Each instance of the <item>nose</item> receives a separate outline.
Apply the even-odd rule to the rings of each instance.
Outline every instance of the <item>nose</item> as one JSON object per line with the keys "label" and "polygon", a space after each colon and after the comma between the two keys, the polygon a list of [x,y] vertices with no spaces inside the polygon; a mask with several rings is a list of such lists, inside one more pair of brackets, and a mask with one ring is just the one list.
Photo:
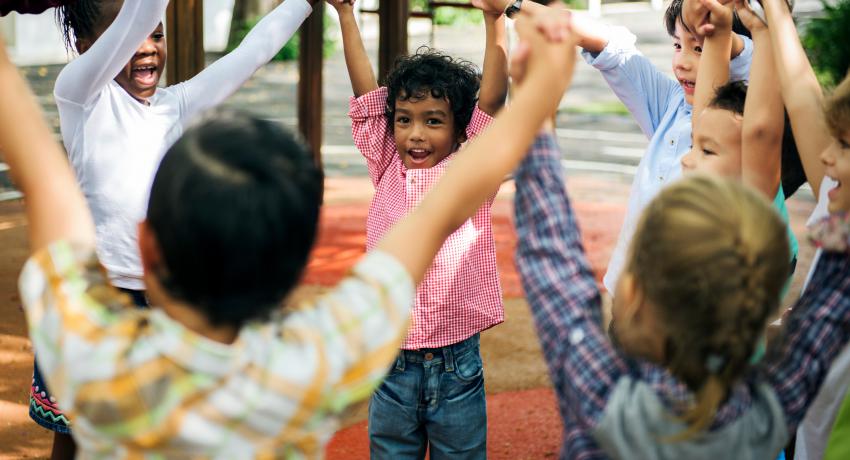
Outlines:
{"label": "nose", "polygon": [[153,55],[157,54],[157,48],[154,41],[151,37],[147,37],[143,42],[136,52],[137,55],[145,55],[143,56]]}
{"label": "nose", "polygon": [[837,148],[834,141],[833,144],[827,148],[821,153],[820,158],[822,162],[825,166],[834,166],[836,159],[835,155],[835,151]]}
{"label": "nose", "polygon": [[694,166],[694,148],[692,147],[685,156],[683,156],[680,162],[683,171],[687,172],[693,170]]}
{"label": "nose", "polygon": [[418,142],[424,140],[424,126],[420,123],[414,121],[411,131],[410,137],[411,141]]}
{"label": "nose", "polygon": [[683,49],[680,53],[675,54],[673,60],[673,64],[674,68],[678,70],[688,71],[692,70],[694,58],[689,51]]}

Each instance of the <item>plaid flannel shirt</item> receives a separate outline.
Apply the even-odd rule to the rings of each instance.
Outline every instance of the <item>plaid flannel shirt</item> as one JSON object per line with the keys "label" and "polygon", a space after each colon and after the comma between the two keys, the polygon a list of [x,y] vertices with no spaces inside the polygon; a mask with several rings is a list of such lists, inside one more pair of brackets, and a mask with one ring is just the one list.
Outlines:
{"label": "plaid flannel shirt", "polygon": [[82,458],[322,458],[325,445],[337,427],[337,415],[351,403],[365,400],[384,377],[406,329],[414,288],[409,275],[395,259],[382,252],[369,253],[331,293],[285,311],[268,322],[245,325],[234,344],[226,345],[198,336],[157,308],[142,311],[131,307],[129,298],[109,285],[104,269],[96,259],[93,247],[78,247],[60,241],[34,255],[24,267],[19,284],[32,340],[41,370],[51,390],[72,422]]}
{"label": "plaid flannel shirt", "polygon": [[[559,147],[552,135],[542,135],[537,140],[516,174],[515,218],[518,236],[517,263],[558,398],[564,425],[564,443],[560,458],[577,459],[607,458],[591,433],[601,420],[615,385],[621,378],[628,377],[648,384],[668,407],[682,407],[690,401],[691,393],[665,369],[647,362],[634,360],[621,355],[614,349],[602,327],[601,302],[593,273],[585,256],[576,219],[565,190]],[[735,386],[716,416],[712,429],[717,429],[741,417],[751,407],[755,383],[765,381],[772,386],[785,414],[789,434],[796,428],[825,375],[830,363],[850,336],[850,263],[847,254],[832,254],[824,257],[808,290],[793,311],[785,339],[772,349],[762,365],[752,370],[741,383]]]}
{"label": "plaid flannel shirt", "polygon": [[[447,238],[418,288],[411,323],[403,349],[437,348],[457,343],[504,321],[502,294],[498,273],[491,215],[492,197],[457,230]],[[385,115],[388,93],[386,88],[380,88],[357,98],[351,98],[350,114],[355,145],[366,159],[370,176],[376,192],[369,209],[367,220],[367,249],[372,249],[392,226],[416,207],[421,200],[444,173],[452,158],[459,153],[452,154],[433,167],[425,169],[407,169],[401,160]],[[476,106],[466,132],[467,139],[471,140],[491,123],[492,118]]]}

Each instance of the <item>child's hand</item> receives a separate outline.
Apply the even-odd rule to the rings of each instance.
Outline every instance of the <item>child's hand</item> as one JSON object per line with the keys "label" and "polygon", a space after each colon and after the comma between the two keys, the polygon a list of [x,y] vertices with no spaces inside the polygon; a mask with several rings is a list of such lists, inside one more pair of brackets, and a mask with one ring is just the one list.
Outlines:
{"label": "child's hand", "polygon": [[747,0],[735,0],[734,5],[739,18],[745,27],[752,32],[760,31],[767,29],[767,25],[753,10]]}
{"label": "child's hand", "polygon": [[733,14],[733,4],[724,4],[717,0],[699,0],[699,3],[708,11],[707,22],[706,22],[694,29],[698,36],[710,36],[717,32],[728,32],[732,30]]}
{"label": "child's hand", "polygon": [[475,7],[482,10],[486,13],[495,14],[501,15],[507,8],[511,2],[511,0],[471,0],[471,4]]}
{"label": "child's hand", "polygon": [[339,13],[348,13],[353,11],[355,0],[326,0],[329,4],[335,8]]}
{"label": "child's hand", "polygon": [[[691,31],[696,35],[700,37],[713,34],[715,28],[722,24],[715,21],[724,21],[728,19],[729,28],[731,28],[732,18],[731,10],[729,10],[728,15],[720,10],[717,5],[723,6],[735,0],[714,0],[714,7],[703,0],[684,0],[682,7],[682,20],[687,29]],[[712,11],[716,11],[720,17],[712,17]]]}
{"label": "child's hand", "polygon": [[571,72],[575,57],[575,48],[577,44],[577,38],[572,31],[571,15],[567,10],[557,14],[541,14],[534,17],[527,15],[522,15],[515,25],[520,41],[512,56],[511,69],[511,75],[517,87],[521,87],[529,75],[536,74],[548,74],[554,77],[560,87],[562,82],[564,88],[571,77]]}

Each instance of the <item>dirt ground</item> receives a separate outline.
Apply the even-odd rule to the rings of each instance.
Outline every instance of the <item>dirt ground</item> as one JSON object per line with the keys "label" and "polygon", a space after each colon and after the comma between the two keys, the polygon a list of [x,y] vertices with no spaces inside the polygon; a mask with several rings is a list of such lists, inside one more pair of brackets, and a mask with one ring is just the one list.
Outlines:
{"label": "dirt ground", "polygon": [[[547,373],[513,262],[513,255],[516,239],[511,222],[511,185],[506,183],[494,206],[494,230],[496,235],[498,258],[506,301],[506,322],[482,335],[482,353],[484,358],[488,395],[505,395],[490,402],[491,409],[498,413],[489,417],[492,426],[505,437],[491,440],[491,458],[541,458],[556,455],[557,439],[549,439],[546,452],[532,453],[523,445],[511,445],[511,436],[554,436],[549,432],[541,434],[530,431],[534,424],[551,420],[556,434],[558,419]],[[26,225],[20,202],[0,203],[0,349],[0,459],[45,458],[49,453],[51,434],[28,419],[28,389],[31,382],[32,350],[26,334],[23,314],[20,310],[16,286],[17,277],[27,254]],[[304,281],[295,297],[310,295],[336,282],[363,252],[366,204],[372,192],[367,179],[329,179],[319,241]],[[603,273],[622,221],[627,184],[596,179],[574,178],[567,182],[582,227],[585,245],[597,276]],[[361,458],[339,447],[347,437],[363,439],[364,408],[358,408],[346,419],[344,425],[351,427],[331,443],[342,453],[328,458]],[[802,237],[803,224],[812,206],[811,200],[794,198],[788,203],[795,229]],[[800,280],[808,269],[812,251],[801,241],[801,254],[795,284],[799,285]],[[546,404],[544,410],[530,409],[523,399],[532,397]]]}

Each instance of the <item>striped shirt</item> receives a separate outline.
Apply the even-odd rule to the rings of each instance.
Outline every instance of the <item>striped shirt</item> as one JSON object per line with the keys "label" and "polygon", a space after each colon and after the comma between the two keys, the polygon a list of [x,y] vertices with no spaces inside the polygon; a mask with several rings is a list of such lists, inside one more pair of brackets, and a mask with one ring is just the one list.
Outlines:
{"label": "striped shirt", "polygon": [[161,309],[139,310],[130,307],[130,299],[111,287],[92,247],[79,247],[60,241],[34,255],[25,266],[18,282],[33,344],[48,385],[72,420],[81,458],[173,458],[320,458],[337,425],[337,416],[346,406],[366,399],[385,374],[403,338],[414,293],[412,280],[397,260],[382,252],[369,253],[331,293],[278,314],[269,321],[243,326],[235,342],[228,345],[206,339],[167,316]]}
{"label": "striped shirt", "polygon": [[825,253],[807,290],[789,315],[784,337],[772,344],[765,359],[730,390],[730,395],[720,407],[710,431],[683,442],[664,442],[665,436],[680,433],[685,427],[672,416],[692,401],[689,391],[665,369],[649,362],[632,359],[615,350],[602,327],[601,301],[595,279],[584,253],[578,225],[564,186],[560,152],[553,136],[540,137],[516,173],[515,220],[518,238],[517,265],[532,312],[564,420],[564,442],[561,459],[645,458],[774,458],[802,419],[834,359],[850,336],[850,254]]}
{"label": "striped shirt", "polygon": [[[491,218],[491,198],[469,219],[447,238],[417,291],[411,325],[402,349],[437,348],[457,343],[504,321],[502,294],[498,273]],[[381,88],[351,100],[350,111],[354,143],[366,159],[371,180],[376,190],[367,215],[367,249],[372,249],[392,226],[416,207],[424,196],[443,174],[456,152],[431,168],[408,170],[403,164],[385,116],[388,93],[386,88]],[[472,139],[489,125],[493,119],[476,106],[466,132],[467,139]]]}

